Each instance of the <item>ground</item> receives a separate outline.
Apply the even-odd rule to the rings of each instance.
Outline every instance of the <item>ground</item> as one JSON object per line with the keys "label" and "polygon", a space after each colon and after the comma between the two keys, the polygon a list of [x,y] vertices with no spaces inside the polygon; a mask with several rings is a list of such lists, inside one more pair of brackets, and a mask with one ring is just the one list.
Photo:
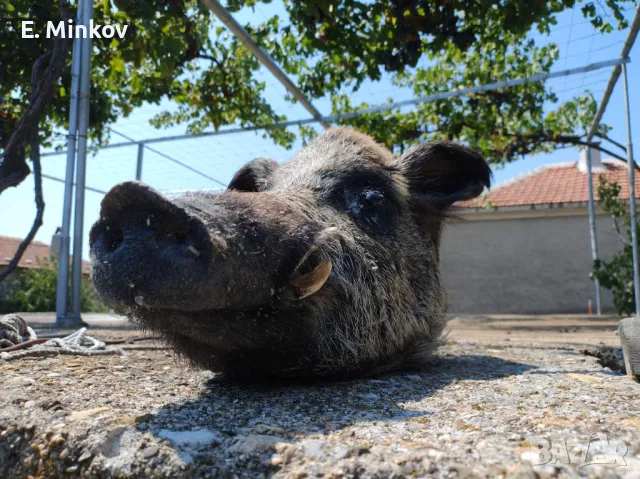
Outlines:
{"label": "ground", "polygon": [[[61,356],[0,362],[0,477],[329,477],[640,477],[640,384],[600,364],[598,358],[583,352],[609,346],[618,348],[617,317],[553,316],[466,316],[452,319],[448,339],[428,370],[344,382],[315,384],[244,384],[223,381],[210,372],[191,370],[153,342],[125,344],[121,355],[93,357]],[[115,318],[87,316],[92,335],[105,339],[141,336]],[[24,316],[41,334],[50,333],[50,316]]]}

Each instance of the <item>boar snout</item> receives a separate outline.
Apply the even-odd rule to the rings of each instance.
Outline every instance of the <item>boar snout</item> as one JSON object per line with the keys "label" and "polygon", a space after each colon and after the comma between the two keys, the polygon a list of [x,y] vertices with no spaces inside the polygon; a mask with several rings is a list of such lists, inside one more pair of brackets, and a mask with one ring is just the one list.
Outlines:
{"label": "boar snout", "polygon": [[97,288],[108,304],[135,303],[140,306],[164,306],[168,304],[187,304],[193,282],[201,281],[207,274],[212,257],[222,253],[215,251],[206,227],[202,221],[147,186],[136,182],[126,182],[112,189],[102,201],[101,218],[93,227],[90,233],[90,241],[93,269],[92,277]]}
{"label": "boar snout", "polygon": [[91,229],[92,280],[101,298],[110,306],[129,311],[143,309],[193,311],[217,310],[266,305],[274,300],[297,301],[315,294],[326,283],[331,272],[331,263],[323,252],[323,246],[336,235],[336,228],[328,228],[314,233],[296,222],[277,222],[280,206],[273,202],[272,214],[259,214],[256,209],[264,206],[264,200],[259,202],[249,196],[236,194],[210,195],[203,204],[200,198],[189,196],[171,200],[146,185],[136,182],[125,182],[113,188],[105,197],[101,205],[101,218]]}

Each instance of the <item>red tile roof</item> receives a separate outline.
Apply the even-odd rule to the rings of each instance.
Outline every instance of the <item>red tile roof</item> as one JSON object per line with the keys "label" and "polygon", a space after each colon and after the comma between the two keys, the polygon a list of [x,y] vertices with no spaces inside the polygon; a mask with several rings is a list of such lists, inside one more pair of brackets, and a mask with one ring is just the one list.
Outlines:
{"label": "red tile roof", "polygon": [[[520,206],[527,205],[569,203],[588,202],[588,195],[587,174],[579,170],[576,163],[549,165],[535,169],[528,173],[496,186],[485,195],[470,201],[461,202],[456,205],[462,208]],[[603,166],[593,170],[594,197],[598,200],[597,190],[599,182],[599,176],[604,175],[608,181],[618,183],[621,187],[620,198],[629,200],[628,173],[626,163],[616,160],[603,160]],[[635,177],[635,188],[636,198],[640,198],[640,172],[637,171]]]}
{"label": "red tile roof", "polygon": [[[49,245],[39,242],[33,241],[26,249],[18,265],[18,268],[35,269],[40,268],[46,261],[50,253]],[[0,236],[0,267],[6,266],[10,262],[18,248],[22,240],[18,238]],[[87,261],[83,261],[83,274],[89,274],[90,269],[90,265]]]}

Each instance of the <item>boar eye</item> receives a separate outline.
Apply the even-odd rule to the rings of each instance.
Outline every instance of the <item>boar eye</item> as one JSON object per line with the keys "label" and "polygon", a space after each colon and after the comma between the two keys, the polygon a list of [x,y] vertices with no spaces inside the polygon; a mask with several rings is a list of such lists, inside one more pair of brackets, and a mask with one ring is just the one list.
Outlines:
{"label": "boar eye", "polygon": [[376,208],[383,202],[384,198],[383,194],[381,192],[372,190],[366,190],[353,196],[349,202],[348,209],[354,216],[358,216],[363,213],[368,213],[375,212]]}
{"label": "boar eye", "polygon": [[372,232],[382,232],[387,229],[389,219],[389,210],[384,191],[372,190],[367,189],[354,194],[347,202],[347,211],[350,216],[364,228],[372,230]]}
{"label": "boar eye", "polygon": [[383,199],[383,195],[379,192],[375,191],[366,191],[364,194],[365,202],[368,203],[373,204],[378,202]]}

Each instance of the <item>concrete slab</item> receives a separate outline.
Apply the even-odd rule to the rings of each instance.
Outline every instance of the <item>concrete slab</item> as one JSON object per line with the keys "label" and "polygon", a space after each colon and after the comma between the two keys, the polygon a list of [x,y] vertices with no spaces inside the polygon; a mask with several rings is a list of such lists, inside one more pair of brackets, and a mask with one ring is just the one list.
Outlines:
{"label": "concrete slab", "polygon": [[[0,477],[292,477],[613,477],[632,478],[640,471],[640,385],[579,352],[583,345],[614,341],[618,319],[507,317],[462,317],[452,321],[450,337],[428,369],[361,380],[310,384],[251,384],[225,381],[211,372],[193,370],[178,361],[170,351],[129,349],[119,356],[35,358],[0,363]],[[141,334],[137,331],[96,327],[94,334]]]}

